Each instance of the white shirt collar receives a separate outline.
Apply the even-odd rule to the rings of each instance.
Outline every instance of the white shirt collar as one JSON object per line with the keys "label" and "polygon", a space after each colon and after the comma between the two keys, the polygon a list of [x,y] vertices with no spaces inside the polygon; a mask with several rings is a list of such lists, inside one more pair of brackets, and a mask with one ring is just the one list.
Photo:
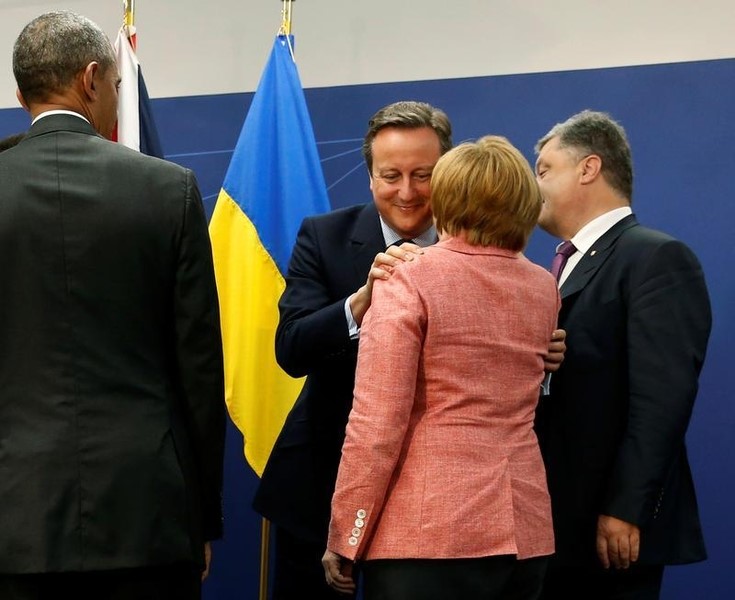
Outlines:
{"label": "white shirt collar", "polygon": [[[437,242],[438,238],[435,227],[433,224],[425,231],[412,239],[413,242],[422,247],[430,246]],[[401,239],[402,237],[387,225],[379,213],[380,222],[386,248],[390,246]]]}
{"label": "white shirt collar", "polygon": [[[559,286],[561,287],[575,267],[596,241],[617,223],[632,213],[631,206],[625,206],[610,211],[594,219],[588,223],[574,236],[570,240],[576,248],[576,252],[570,256],[561,272],[559,280]],[[559,248],[562,242],[556,247]]]}
{"label": "white shirt collar", "polygon": [[88,119],[79,113],[68,110],[60,109],[50,110],[41,113],[34,118],[31,125],[35,124],[37,121],[48,116],[60,114],[65,114],[75,116],[89,123]]}
{"label": "white shirt collar", "polygon": [[579,230],[571,239],[578,252],[584,255],[598,239],[618,222],[632,213],[631,206],[625,206],[610,211],[592,220]]}

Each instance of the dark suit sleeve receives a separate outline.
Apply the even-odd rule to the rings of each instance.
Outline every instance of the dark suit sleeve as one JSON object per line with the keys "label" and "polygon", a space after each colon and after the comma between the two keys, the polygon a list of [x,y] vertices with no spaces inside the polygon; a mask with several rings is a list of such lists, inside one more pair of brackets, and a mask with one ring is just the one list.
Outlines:
{"label": "dark suit sleeve", "polygon": [[185,212],[175,284],[174,297],[178,371],[180,375],[184,404],[183,409],[192,450],[203,521],[203,533],[206,540],[216,539],[222,535],[222,493],[225,421],[223,358],[219,311],[211,248],[206,219],[199,190],[192,172],[187,170]]}
{"label": "dark suit sleeve", "polygon": [[[340,266],[338,262],[351,266],[350,259],[338,249],[335,240],[318,232],[313,219],[307,217],[301,225],[292,254],[286,279],[286,287],[279,301],[280,318],[276,333],[276,356],[279,364],[290,376],[299,377],[306,375],[330,358],[339,356],[351,350],[356,352],[357,340],[350,340],[344,305],[349,293],[344,294],[338,283]],[[342,231],[336,235],[345,235]]]}
{"label": "dark suit sleeve", "polygon": [[694,254],[681,242],[668,240],[646,255],[638,257],[630,281],[627,322],[629,395],[628,419],[614,467],[603,512],[642,526],[655,515],[667,477],[677,457],[681,454],[698,387],[698,379],[704,358],[711,326],[710,302],[702,270]]}

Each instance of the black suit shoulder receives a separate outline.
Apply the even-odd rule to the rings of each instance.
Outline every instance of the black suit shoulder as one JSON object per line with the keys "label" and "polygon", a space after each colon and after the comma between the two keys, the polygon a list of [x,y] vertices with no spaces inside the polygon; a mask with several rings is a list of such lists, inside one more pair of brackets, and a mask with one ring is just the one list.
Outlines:
{"label": "black suit shoulder", "polygon": [[701,279],[700,287],[704,287],[704,274],[699,260],[691,248],[684,242],[664,232],[639,225],[625,230],[621,235],[615,250],[615,260],[621,263],[630,265],[630,274],[629,283],[632,288],[644,285],[653,278],[660,277],[674,278],[683,271],[689,272],[691,277]]}
{"label": "black suit shoulder", "polygon": [[635,225],[624,230],[621,234],[618,242],[621,248],[632,247],[639,249],[642,247],[657,247],[668,243],[680,244],[686,247],[686,244],[669,234],[662,231],[650,228],[636,223]]}
{"label": "black suit shoulder", "polygon": [[143,181],[149,183],[155,178],[163,178],[168,186],[172,180],[184,180],[194,175],[189,169],[167,160],[147,155],[127,147],[122,144],[108,140],[99,135],[88,122],[76,116],[64,114],[43,117],[30,128],[26,137],[16,148],[14,159],[22,161],[38,156],[39,149],[52,146],[62,156],[73,151],[73,155],[71,159],[88,166],[102,181],[107,177],[128,177],[123,180],[126,186],[135,185]]}
{"label": "black suit shoulder", "polygon": [[304,221],[315,223],[318,226],[326,226],[328,227],[342,225],[346,225],[354,222],[355,218],[366,210],[374,206],[369,203],[362,203],[332,210],[326,213],[306,217]]}
{"label": "black suit shoulder", "polygon": [[[301,232],[305,235],[311,235],[314,239],[318,238],[321,244],[325,244],[330,248],[339,247],[350,248],[356,242],[361,243],[375,240],[377,235],[382,241],[382,233],[380,229],[378,213],[373,203],[364,203],[338,209],[323,214],[306,217],[301,225]],[[314,242],[301,235],[297,238],[296,247]],[[373,249],[377,251],[383,245],[381,240]],[[329,263],[329,258],[325,257],[324,262]]]}

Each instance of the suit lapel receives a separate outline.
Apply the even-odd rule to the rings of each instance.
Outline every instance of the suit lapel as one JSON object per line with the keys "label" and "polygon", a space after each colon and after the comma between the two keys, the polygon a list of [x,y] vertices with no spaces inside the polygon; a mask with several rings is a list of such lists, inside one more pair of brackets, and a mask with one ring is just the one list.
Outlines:
{"label": "suit lapel", "polygon": [[620,235],[627,229],[637,225],[637,221],[634,215],[629,215],[617,223],[597,240],[593,244],[575,267],[560,289],[561,298],[563,299],[576,293],[583,289],[610,256]]}
{"label": "suit lapel", "polygon": [[351,255],[354,275],[357,281],[362,285],[377,253],[385,250],[385,244],[377,210],[371,201],[358,215],[349,239],[349,251]]}

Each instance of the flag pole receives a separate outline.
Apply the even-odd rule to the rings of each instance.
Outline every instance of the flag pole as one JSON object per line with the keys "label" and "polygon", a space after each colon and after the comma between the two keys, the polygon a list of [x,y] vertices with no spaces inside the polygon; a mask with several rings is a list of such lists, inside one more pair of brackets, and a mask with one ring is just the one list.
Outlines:
{"label": "flag pole", "polygon": [[[270,521],[262,516],[261,523],[260,571],[259,586],[259,600],[267,600],[268,596],[269,577],[270,537]],[[277,35],[284,35],[289,36],[291,33],[292,9],[292,4],[294,0],[281,0],[282,4],[282,9],[281,11],[282,21]],[[292,48],[291,52],[293,56]]]}
{"label": "flag pole", "polygon": [[268,519],[262,517],[260,557],[259,597],[259,600],[267,600],[268,595],[269,575],[269,557],[270,523]]}
{"label": "flag pole", "polygon": [[135,0],[123,0],[124,15],[123,24],[128,38],[134,51],[137,50],[137,37],[135,27]]}
{"label": "flag pole", "polygon": [[282,21],[281,26],[279,31],[279,35],[291,35],[292,5],[294,0],[281,0],[283,4],[282,9]]}

